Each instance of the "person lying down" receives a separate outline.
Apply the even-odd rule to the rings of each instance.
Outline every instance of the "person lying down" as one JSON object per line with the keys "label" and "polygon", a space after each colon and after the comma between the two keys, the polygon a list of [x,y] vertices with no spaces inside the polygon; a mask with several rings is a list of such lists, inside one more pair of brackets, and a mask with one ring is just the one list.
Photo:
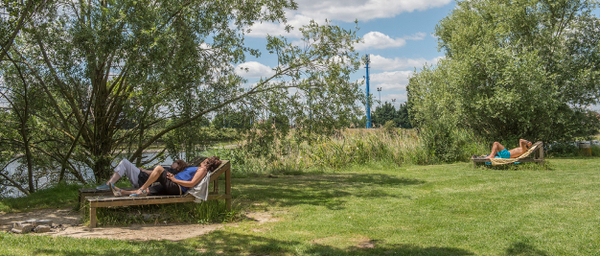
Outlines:
{"label": "person lying down", "polygon": [[[166,171],[164,167],[160,166],[156,166],[151,172],[149,172],[147,180],[140,186],[138,190],[132,191],[123,190],[115,186],[113,182],[109,182],[109,186],[115,197],[116,196],[136,196],[159,195],[182,195],[187,192],[187,190],[195,186],[205,177],[207,173],[215,170],[222,162],[217,156],[211,156],[202,162],[199,167],[186,167],[176,174]],[[150,186],[155,182],[159,182],[161,186]],[[180,166],[175,166],[175,170]]]}
{"label": "person lying down", "polygon": [[[532,142],[520,138],[519,143],[519,147],[514,148],[509,150],[504,147],[503,145],[498,142],[494,142],[490,154],[484,157],[487,159],[496,158],[516,158],[527,152],[532,145]],[[473,158],[480,158],[476,155],[474,155]]]}

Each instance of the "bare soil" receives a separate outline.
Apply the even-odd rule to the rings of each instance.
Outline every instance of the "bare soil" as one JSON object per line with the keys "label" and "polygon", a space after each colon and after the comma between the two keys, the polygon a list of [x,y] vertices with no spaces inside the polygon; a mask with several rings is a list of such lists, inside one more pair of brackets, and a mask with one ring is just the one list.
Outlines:
{"label": "bare soil", "polygon": [[[116,226],[100,227],[92,229],[82,225],[81,217],[80,213],[68,208],[66,209],[42,209],[24,213],[0,213],[0,225],[10,224],[16,222],[24,221],[29,219],[50,220],[53,222],[53,228],[51,232],[43,233],[38,235],[62,236],[80,238],[101,238],[144,241],[145,240],[164,240],[177,241],[204,235],[212,231],[221,229],[226,226],[235,226],[235,223],[225,224],[210,224],[206,225],[198,224],[173,224],[161,222],[150,224],[123,226]],[[251,212],[246,214],[246,218],[259,224],[276,221],[269,212]]]}

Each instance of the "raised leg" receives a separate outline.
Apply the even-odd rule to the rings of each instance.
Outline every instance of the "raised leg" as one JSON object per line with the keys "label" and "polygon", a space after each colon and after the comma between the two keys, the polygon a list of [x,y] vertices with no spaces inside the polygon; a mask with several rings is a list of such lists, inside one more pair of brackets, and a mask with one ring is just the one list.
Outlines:
{"label": "raised leg", "polygon": [[487,157],[486,157],[487,159],[494,158],[496,154],[497,153],[505,149],[505,147],[501,144],[498,142],[494,142],[492,148],[490,155]]}

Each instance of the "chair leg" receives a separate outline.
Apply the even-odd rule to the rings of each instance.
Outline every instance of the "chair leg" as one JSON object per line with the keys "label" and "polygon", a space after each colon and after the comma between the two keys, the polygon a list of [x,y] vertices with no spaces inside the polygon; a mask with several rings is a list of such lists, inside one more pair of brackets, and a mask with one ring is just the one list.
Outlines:
{"label": "chair leg", "polygon": [[96,207],[90,207],[90,228],[95,228],[96,226],[97,219],[96,214]]}
{"label": "chair leg", "polygon": [[226,200],[227,210],[230,211],[231,211],[231,203],[232,199],[231,192],[231,169],[230,169],[225,172],[225,188]]}

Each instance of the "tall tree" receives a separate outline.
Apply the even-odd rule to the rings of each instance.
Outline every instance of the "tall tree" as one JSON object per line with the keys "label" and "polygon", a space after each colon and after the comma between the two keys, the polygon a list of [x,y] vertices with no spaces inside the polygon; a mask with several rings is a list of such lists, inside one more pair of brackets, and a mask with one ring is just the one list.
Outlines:
{"label": "tall tree", "polygon": [[467,128],[484,137],[497,140],[511,140],[518,137],[549,141],[570,139],[574,136],[587,135],[598,130],[598,118],[587,111],[592,104],[597,104],[600,96],[600,46],[600,20],[590,13],[597,7],[595,1],[581,0],[560,0],[556,1],[536,0],[476,0],[458,2],[456,8],[436,26],[435,34],[439,39],[439,48],[447,54],[436,66],[426,67],[411,78],[408,88],[412,114],[419,125],[437,127],[437,123],[448,127]]}
{"label": "tall tree", "polygon": [[378,105],[372,115],[372,122],[374,127],[382,126],[388,121],[393,121],[397,115],[396,111],[394,107],[391,103],[386,101],[383,105]]}
{"label": "tall tree", "polygon": [[[273,69],[274,75],[264,78],[249,88],[234,69],[236,63],[244,62],[246,55],[260,56],[260,51],[244,46],[244,36],[255,22],[274,21],[285,22],[285,10],[297,8],[293,1],[249,1],[241,0],[207,1],[196,0],[174,1],[133,0],[119,1],[101,0],[81,1],[56,1],[28,29],[21,46],[23,58],[44,93],[43,99],[47,104],[44,115],[47,126],[57,130],[70,140],[67,144],[82,149],[74,157],[92,167],[97,180],[106,179],[110,174],[111,161],[122,148],[131,148],[126,157],[135,162],[142,163],[142,151],[173,130],[201,124],[197,120],[221,109],[251,109],[247,114],[277,121],[284,116],[308,127],[311,122],[318,122],[319,126],[310,132],[327,132],[340,125],[358,110],[354,103],[361,92],[357,84],[349,82],[349,75],[358,68],[358,60],[352,44],[358,41],[354,30],[345,30],[330,24],[319,25],[314,22],[302,29],[304,46],[300,47],[281,37],[267,37],[267,51],[277,54],[279,65]],[[264,132],[253,130],[250,141],[267,141],[285,135],[288,127],[266,124],[260,127]],[[314,95],[315,118],[309,120],[305,102],[308,89],[317,86],[321,89]],[[129,129],[121,128],[135,124]]]}

